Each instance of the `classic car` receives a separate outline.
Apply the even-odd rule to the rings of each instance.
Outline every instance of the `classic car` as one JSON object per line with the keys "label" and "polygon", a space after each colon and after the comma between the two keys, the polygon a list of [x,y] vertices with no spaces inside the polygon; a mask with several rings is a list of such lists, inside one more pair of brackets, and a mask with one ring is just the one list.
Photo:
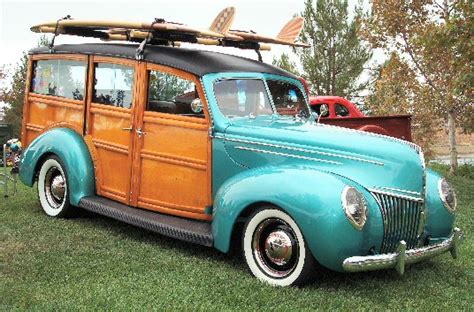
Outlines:
{"label": "classic car", "polygon": [[141,59],[136,57],[138,44],[93,43],[39,48],[30,51],[21,140],[25,145],[20,168],[21,181],[30,187],[36,184],[42,209],[50,217],[70,217],[81,208],[135,225],[163,235],[228,252],[236,237],[240,237],[244,259],[253,275],[271,284],[282,286],[301,284],[315,273],[315,263],[339,272],[353,272],[394,268],[402,275],[407,265],[447,252],[456,257],[463,234],[455,225],[456,195],[445,179],[426,167],[422,150],[413,143],[386,136],[318,123],[314,121],[303,84],[292,74],[262,62],[221,53],[166,46],[147,45]]}
{"label": "classic car", "polygon": [[391,136],[412,142],[411,127],[411,115],[368,116],[364,115],[355,104],[342,97],[336,96],[312,96],[310,99],[310,105],[312,110],[317,113],[320,122],[326,124],[338,126],[385,135]]}

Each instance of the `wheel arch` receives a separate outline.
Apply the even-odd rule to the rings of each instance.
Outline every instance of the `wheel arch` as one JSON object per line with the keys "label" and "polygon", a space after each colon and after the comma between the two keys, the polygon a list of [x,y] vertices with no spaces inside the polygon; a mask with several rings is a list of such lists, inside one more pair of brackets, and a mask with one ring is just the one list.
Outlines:
{"label": "wheel arch", "polygon": [[95,186],[94,165],[88,149],[82,137],[73,130],[66,128],[54,128],[43,133],[34,140],[23,153],[20,166],[20,178],[23,183],[32,187],[42,164],[50,155],[56,155],[64,163],[67,174],[68,174],[70,194],[70,203],[73,205],[78,205],[80,199],[85,196],[95,195]]}
{"label": "wheel arch", "polygon": [[[312,213],[318,211],[324,201],[330,202],[328,198],[332,197],[331,202],[340,205],[340,193],[345,185],[341,180],[331,174],[310,168],[280,167],[267,167],[248,170],[235,176],[224,183],[215,195],[213,215],[213,229],[215,248],[228,253],[232,236],[235,232],[235,225],[242,222],[256,209],[265,205],[275,206],[290,215],[300,227],[308,214],[308,210]],[[299,196],[303,192],[308,196],[303,199]],[[333,188],[332,192],[324,192],[329,188]],[[309,201],[315,204],[307,207]],[[319,188],[321,192],[314,191]]]}

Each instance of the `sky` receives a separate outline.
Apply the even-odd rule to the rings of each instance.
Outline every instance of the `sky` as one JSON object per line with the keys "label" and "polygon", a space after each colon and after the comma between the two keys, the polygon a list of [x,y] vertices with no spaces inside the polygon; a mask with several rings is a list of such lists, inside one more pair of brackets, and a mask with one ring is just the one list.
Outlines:
{"label": "sky", "polygon": [[[304,7],[304,0],[198,0],[194,1],[186,0],[103,0],[99,1],[83,0],[35,0],[0,0],[0,66],[14,63],[19,60],[23,52],[35,47],[41,35],[30,31],[31,26],[40,23],[54,21],[69,14],[76,19],[88,19],[144,21],[152,22],[156,17],[201,28],[208,28],[215,17],[224,7],[231,6],[236,7],[236,15],[232,29],[252,30],[265,35],[277,35],[282,27],[296,14],[302,12]],[[239,49],[193,45],[194,48],[223,51],[230,54],[234,54],[256,59],[255,51],[244,51]],[[273,56],[291,52],[289,47],[273,45],[272,51],[262,52],[263,62],[271,63]],[[100,40],[70,36],[60,36],[56,38],[55,44],[69,43],[99,42]],[[349,0],[350,10],[357,4],[358,0]],[[0,81],[0,86],[9,82]],[[46,36],[52,37],[50,33]]]}

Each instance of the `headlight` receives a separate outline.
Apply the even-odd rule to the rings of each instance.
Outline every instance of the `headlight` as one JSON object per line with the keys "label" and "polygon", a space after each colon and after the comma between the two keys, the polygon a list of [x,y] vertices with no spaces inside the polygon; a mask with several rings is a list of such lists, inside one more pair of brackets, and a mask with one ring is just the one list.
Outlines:
{"label": "headlight", "polygon": [[364,226],[367,219],[368,212],[366,202],[362,194],[353,187],[346,186],[342,193],[342,203],[344,211],[347,217],[350,222],[356,229],[361,230]]}
{"label": "headlight", "polygon": [[454,190],[444,178],[443,178],[439,180],[438,187],[439,195],[444,205],[449,212],[453,214],[456,209],[457,203],[456,196]]}

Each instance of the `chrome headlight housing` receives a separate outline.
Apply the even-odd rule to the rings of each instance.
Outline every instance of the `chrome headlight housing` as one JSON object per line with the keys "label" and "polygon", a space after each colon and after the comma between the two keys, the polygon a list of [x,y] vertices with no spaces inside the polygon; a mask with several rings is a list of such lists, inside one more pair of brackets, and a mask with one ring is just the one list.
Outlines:
{"label": "chrome headlight housing", "polygon": [[454,213],[456,209],[457,203],[456,195],[453,188],[450,185],[446,180],[447,179],[443,178],[439,180],[438,186],[438,190],[440,198],[446,208],[450,213]]}
{"label": "chrome headlight housing", "polygon": [[353,187],[346,186],[343,191],[341,196],[343,209],[350,223],[358,230],[362,230],[366,222],[368,214],[367,205],[365,200],[362,194]]}

